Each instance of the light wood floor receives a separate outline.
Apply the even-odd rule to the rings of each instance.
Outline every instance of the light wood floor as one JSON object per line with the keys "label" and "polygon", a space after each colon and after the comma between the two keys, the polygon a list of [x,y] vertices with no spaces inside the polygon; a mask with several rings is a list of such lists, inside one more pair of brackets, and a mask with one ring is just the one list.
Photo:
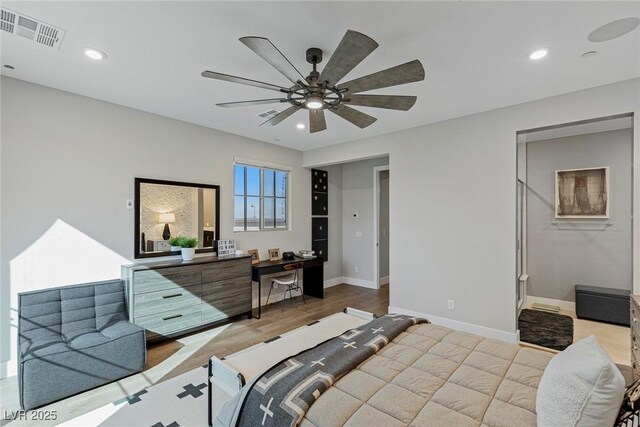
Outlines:
{"label": "light wood floor", "polygon": [[560,314],[568,315],[574,319],[574,334],[573,341],[575,342],[587,336],[594,335],[599,344],[605,349],[615,363],[619,364],[630,365],[630,328],[616,325],[582,319],[578,319],[573,311],[560,310]]}

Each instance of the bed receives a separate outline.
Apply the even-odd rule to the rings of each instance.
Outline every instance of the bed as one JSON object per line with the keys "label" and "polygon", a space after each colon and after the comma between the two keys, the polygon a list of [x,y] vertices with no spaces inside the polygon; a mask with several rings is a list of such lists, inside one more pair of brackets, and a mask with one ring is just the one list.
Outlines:
{"label": "bed", "polygon": [[[271,425],[298,425],[305,427],[354,426],[537,426],[536,394],[544,371],[554,354],[540,350],[522,347],[431,324],[423,319],[399,315],[387,315],[371,320],[365,312],[351,313],[317,323],[318,334],[310,327],[294,331],[287,337],[249,349],[228,361],[213,358],[210,367],[212,388],[225,388],[227,394],[222,407],[219,393],[216,403],[215,391],[210,396],[212,421],[215,426]],[[307,337],[301,348],[293,346],[301,337]],[[347,318],[354,323],[344,328]],[[274,351],[280,347],[287,350]]]}

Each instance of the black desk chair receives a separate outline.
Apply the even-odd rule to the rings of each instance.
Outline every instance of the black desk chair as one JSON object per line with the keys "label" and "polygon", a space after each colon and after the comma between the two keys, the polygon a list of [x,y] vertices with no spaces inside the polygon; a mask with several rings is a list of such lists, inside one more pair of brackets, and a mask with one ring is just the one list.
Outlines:
{"label": "black desk chair", "polygon": [[298,277],[299,279],[299,270],[304,267],[304,263],[300,262],[285,265],[283,269],[288,272],[294,271],[288,274],[271,278],[271,284],[267,300],[265,305],[268,306],[268,302],[270,297],[271,292],[276,285],[282,285],[286,287],[283,296],[281,313],[283,312],[286,301],[286,293],[289,292],[289,298],[291,300],[293,291],[300,291],[305,305],[306,305],[306,300],[302,288],[299,284]]}

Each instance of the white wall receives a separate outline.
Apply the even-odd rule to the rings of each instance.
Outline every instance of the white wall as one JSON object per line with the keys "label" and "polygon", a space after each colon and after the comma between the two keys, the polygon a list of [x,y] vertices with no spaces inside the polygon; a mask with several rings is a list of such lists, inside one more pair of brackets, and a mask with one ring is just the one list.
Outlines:
{"label": "white wall", "polygon": [[[16,296],[18,292],[60,285],[120,277],[120,264],[133,262],[133,210],[125,210],[125,200],[134,198],[134,177],[142,177],[221,185],[221,237],[237,239],[241,249],[258,248],[263,259],[271,246],[295,250],[310,247],[310,172],[302,166],[301,152],[272,145],[96,100],[8,78],[1,77],[1,136],[2,142],[1,187],[2,201],[1,315],[2,323],[0,343],[3,373],[15,374],[16,312]],[[290,182],[291,192],[290,231],[256,232],[233,232],[233,162],[234,156],[293,166]]]}
{"label": "white wall", "polygon": [[[574,285],[580,284],[632,290],[632,129],[627,129],[531,142],[527,143],[527,174],[528,194],[527,198],[528,250],[528,294],[532,296],[568,301],[575,301]],[[610,220],[579,220],[555,219],[555,171],[565,169],[576,169],[606,166],[610,168],[609,192]]]}
{"label": "white wall", "polygon": [[[374,183],[373,176],[373,168],[377,166],[388,165],[388,156],[374,159],[343,164],[343,274],[347,283],[351,283],[374,288],[376,287],[374,268],[374,245],[375,239],[374,232],[373,189]],[[358,214],[357,218],[353,217],[354,212]]]}
{"label": "white wall", "polygon": [[342,240],[342,232],[343,223],[342,219],[343,207],[343,193],[342,189],[343,181],[342,164],[321,168],[327,171],[328,175],[328,225],[329,229],[328,238],[328,246],[329,260],[325,263],[324,270],[324,278],[327,283],[332,285],[342,283],[341,279],[343,275],[342,266],[343,251]]}
{"label": "white wall", "polygon": [[[389,154],[391,179],[390,184],[391,271],[390,304],[393,310],[426,314],[436,320],[477,332],[510,340],[516,340],[515,277],[516,131],[635,111],[636,127],[640,121],[640,78],[626,81],[379,136],[304,152],[304,165],[310,167],[343,162]],[[637,131],[634,136],[635,164],[640,166],[640,143]],[[634,228],[636,254],[640,244],[640,227]],[[448,299],[455,299],[455,311],[446,310]],[[640,274],[634,274],[636,291],[640,291]],[[634,197],[635,211],[640,212],[640,197]],[[635,271],[640,272],[640,257],[636,257]],[[633,187],[640,188],[638,174]]]}

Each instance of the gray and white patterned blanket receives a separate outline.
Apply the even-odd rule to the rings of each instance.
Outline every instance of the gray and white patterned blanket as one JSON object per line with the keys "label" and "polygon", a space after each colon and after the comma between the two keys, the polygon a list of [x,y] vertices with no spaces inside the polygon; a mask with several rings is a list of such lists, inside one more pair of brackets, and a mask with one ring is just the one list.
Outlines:
{"label": "gray and white patterned blanket", "polygon": [[218,416],[215,425],[228,427],[263,426],[296,426],[302,419],[309,408],[319,397],[339,379],[379,350],[412,325],[428,322],[426,320],[403,315],[385,315],[370,322],[290,358],[274,366],[248,384],[226,405]]}

